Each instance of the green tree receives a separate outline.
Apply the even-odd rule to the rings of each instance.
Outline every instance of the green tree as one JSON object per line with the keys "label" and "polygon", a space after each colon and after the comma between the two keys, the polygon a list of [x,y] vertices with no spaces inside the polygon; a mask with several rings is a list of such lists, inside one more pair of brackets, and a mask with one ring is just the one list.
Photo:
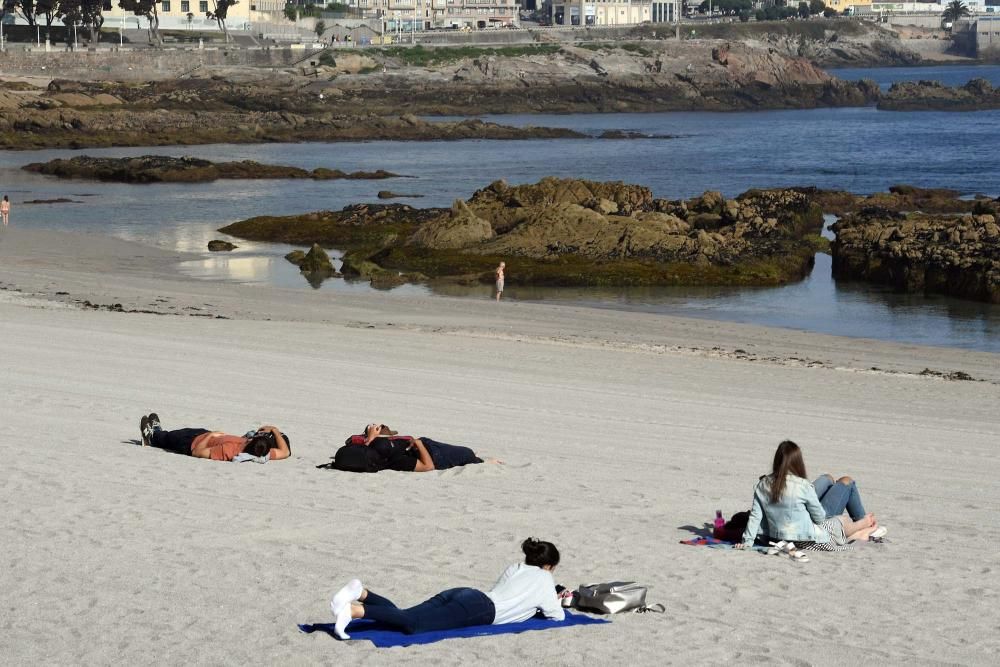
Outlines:
{"label": "green tree", "polygon": [[159,20],[157,8],[160,0],[118,0],[118,6],[126,12],[129,12],[136,16],[141,16],[146,18],[148,22],[148,32],[150,44],[162,45],[162,38],[159,31]]}
{"label": "green tree", "polygon": [[810,9],[809,5],[805,2],[799,2],[798,7],[798,13],[799,17],[804,18],[808,18],[810,15]]}
{"label": "green tree", "polygon": [[68,26],[77,25],[89,28],[91,42],[98,42],[100,29],[105,21],[101,10],[111,10],[110,3],[103,0],[59,0],[52,9],[53,16],[61,20],[64,25]]}
{"label": "green tree", "polygon": [[968,8],[962,0],[951,0],[946,6],[942,16],[945,22],[953,22],[963,17],[971,15]]}
{"label": "green tree", "polygon": [[227,43],[230,41],[230,36],[225,22],[228,14],[228,9],[237,4],[239,4],[239,0],[214,0],[214,11],[210,11],[206,12],[207,18],[216,20],[217,24],[224,35]]}
{"label": "green tree", "polygon": [[318,39],[322,38],[322,36],[326,29],[326,23],[322,20],[318,20],[314,26],[314,31],[316,34]]}
{"label": "green tree", "polygon": [[825,2],[822,0],[810,0],[809,5],[810,13],[814,15],[822,13],[826,8]]}

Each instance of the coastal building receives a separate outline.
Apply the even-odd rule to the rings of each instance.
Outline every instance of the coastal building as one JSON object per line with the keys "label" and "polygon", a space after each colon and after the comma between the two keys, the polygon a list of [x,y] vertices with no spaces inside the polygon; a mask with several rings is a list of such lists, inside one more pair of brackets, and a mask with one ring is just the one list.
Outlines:
{"label": "coastal building", "polygon": [[646,22],[662,23],[679,21],[681,14],[681,0],[667,0],[650,2],[649,0],[553,0],[550,6],[552,26],[598,26],[631,25]]}
{"label": "coastal building", "polygon": [[462,29],[477,30],[519,26],[518,0],[346,0],[345,4],[357,10],[364,18],[384,21],[387,31],[403,30]]}
{"label": "coastal building", "polygon": [[1000,57],[1000,16],[996,16],[989,13],[978,17],[972,27],[975,33],[976,51],[976,56],[983,59]]}
{"label": "coastal building", "polygon": [[869,13],[871,9],[872,0],[825,0],[826,7],[831,9],[843,15],[848,9],[853,13]]}
{"label": "coastal building", "polygon": [[[203,31],[220,30],[217,21],[213,18],[208,18],[208,13],[215,10],[215,0],[161,0],[156,4],[160,30]],[[283,11],[286,4],[284,0],[242,0],[228,9],[226,24],[227,29],[233,31],[251,31],[255,24],[284,21]],[[115,1],[110,9],[102,12],[105,28],[147,29],[149,24],[146,18],[122,10]]]}

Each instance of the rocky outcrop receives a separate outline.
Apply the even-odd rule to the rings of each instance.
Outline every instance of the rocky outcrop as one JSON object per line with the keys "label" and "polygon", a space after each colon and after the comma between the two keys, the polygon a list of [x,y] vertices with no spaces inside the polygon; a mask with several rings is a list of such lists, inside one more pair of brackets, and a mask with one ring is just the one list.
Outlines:
{"label": "rocky outcrop", "polygon": [[226,252],[231,251],[237,248],[236,245],[228,241],[216,239],[214,240],[210,240],[207,245],[207,249],[212,252]]}
{"label": "rocky outcrop", "polygon": [[386,190],[380,190],[377,194],[377,199],[385,199],[408,198],[420,198],[424,196],[420,194],[411,194],[397,193],[392,191]]}
{"label": "rocky outcrop", "polygon": [[886,192],[873,193],[868,195],[858,195],[843,191],[824,190],[813,187],[800,187],[792,189],[807,196],[822,207],[825,213],[841,215],[872,208],[901,213],[915,212],[932,213],[956,213],[971,212],[983,203],[981,196],[971,199],[963,198],[963,193],[957,190],[941,188],[923,188],[907,185],[894,185]]}
{"label": "rocky outcrop", "polygon": [[493,238],[495,234],[490,222],[477,216],[464,201],[456,199],[449,214],[422,225],[410,238],[407,243],[433,249],[450,249],[467,247]]}
{"label": "rocky outcrop", "polygon": [[328,254],[319,244],[314,243],[308,252],[296,250],[285,255],[285,259],[299,267],[300,271],[313,288],[318,288],[328,278],[341,276],[334,266]]}
{"label": "rocky outcrop", "polygon": [[901,82],[893,84],[887,93],[883,95],[878,104],[878,108],[885,110],[908,111],[934,110],[941,111],[964,111],[1000,109],[1000,88],[994,88],[990,82],[981,78],[970,80],[965,86],[948,87],[936,81]]}
{"label": "rocky outcrop", "polygon": [[507,261],[514,284],[716,284],[775,285],[803,277],[811,266],[822,225],[822,211],[805,195],[790,190],[750,191],[732,200],[711,192],[690,201],[655,199],[648,188],[616,182],[604,183],[570,179],[546,178],[536,184],[513,186],[499,180],[449,209],[417,209],[400,205],[349,207],[340,212],[315,213],[316,224],[296,218],[258,218],[228,226],[222,231],[243,238],[291,242],[306,229],[325,244],[345,249],[343,273],[361,277],[376,276],[380,273],[461,280],[488,280],[498,260]]}
{"label": "rocky outcrop", "polygon": [[324,168],[318,168],[310,171],[296,167],[268,165],[250,161],[215,163],[203,159],[152,155],[124,158],[91,157],[83,155],[67,159],[57,159],[42,163],[31,163],[21,167],[28,171],[68,179],[81,179],[129,183],[183,182],[209,182],[221,179],[304,179],[323,180],[346,179],[379,179],[394,178],[399,176],[383,170],[350,173]]}
{"label": "rocky outcrop", "polygon": [[961,215],[900,214],[874,208],[847,216],[832,226],[837,238],[832,244],[834,277],[840,280],[862,281],[888,285],[901,292],[930,294],[934,293],[1000,304],[1000,210],[1000,200],[991,202],[979,201],[976,213]]}

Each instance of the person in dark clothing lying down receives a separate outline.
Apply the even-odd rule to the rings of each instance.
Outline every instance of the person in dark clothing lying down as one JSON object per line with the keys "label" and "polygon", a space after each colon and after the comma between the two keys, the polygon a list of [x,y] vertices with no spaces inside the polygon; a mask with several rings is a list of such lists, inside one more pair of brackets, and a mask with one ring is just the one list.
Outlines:
{"label": "person in dark clothing lying down", "polygon": [[333,465],[335,469],[354,472],[378,472],[385,469],[407,472],[424,472],[480,463],[503,463],[496,459],[480,459],[471,448],[443,443],[424,437],[401,436],[395,431],[382,424],[373,423],[366,426],[364,435],[353,435],[346,440],[344,445],[336,453]]}

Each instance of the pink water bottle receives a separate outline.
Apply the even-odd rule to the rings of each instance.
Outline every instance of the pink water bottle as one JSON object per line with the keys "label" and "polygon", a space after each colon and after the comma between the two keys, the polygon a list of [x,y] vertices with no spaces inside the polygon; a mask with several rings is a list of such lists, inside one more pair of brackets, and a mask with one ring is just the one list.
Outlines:
{"label": "pink water bottle", "polygon": [[716,515],[714,521],[714,530],[717,532],[723,529],[726,522],[722,514],[721,510],[717,510]]}

